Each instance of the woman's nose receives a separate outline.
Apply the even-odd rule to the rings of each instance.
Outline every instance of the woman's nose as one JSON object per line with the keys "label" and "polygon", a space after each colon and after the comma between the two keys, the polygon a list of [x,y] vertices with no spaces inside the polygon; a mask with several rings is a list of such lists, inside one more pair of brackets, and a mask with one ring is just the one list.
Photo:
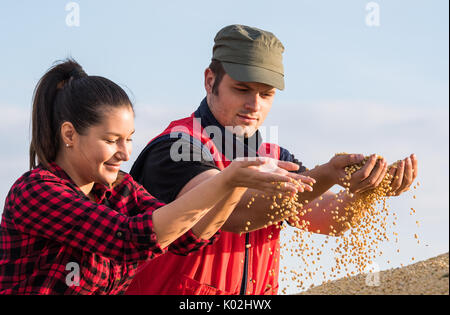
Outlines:
{"label": "woman's nose", "polygon": [[130,159],[131,151],[126,143],[123,143],[119,146],[117,154],[118,158],[119,158],[124,161],[128,161]]}

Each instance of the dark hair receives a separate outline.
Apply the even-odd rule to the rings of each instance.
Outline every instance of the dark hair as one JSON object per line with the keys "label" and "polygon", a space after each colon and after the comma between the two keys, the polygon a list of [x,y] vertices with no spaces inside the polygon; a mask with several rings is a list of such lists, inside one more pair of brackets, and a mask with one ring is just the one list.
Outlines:
{"label": "dark hair", "polygon": [[55,161],[60,145],[60,128],[63,122],[67,121],[72,123],[75,129],[79,134],[83,134],[87,128],[101,122],[105,107],[112,107],[129,106],[133,108],[129,97],[121,87],[104,77],[87,75],[79,64],[74,59],[67,59],[50,68],[37,84],[33,97],[32,124],[32,137],[30,147],[30,169],[34,169],[40,163],[46,168],[50,162]]}
{"label": "dark hair", "polygon": [[213,59],[212,60],[209,66],[209,67],[214,74],[215,76],[215,80],[212,89],[212,91],[214,95],[218,95],[218,88],[226,72],[225,71],[222,64],[219,60]]}

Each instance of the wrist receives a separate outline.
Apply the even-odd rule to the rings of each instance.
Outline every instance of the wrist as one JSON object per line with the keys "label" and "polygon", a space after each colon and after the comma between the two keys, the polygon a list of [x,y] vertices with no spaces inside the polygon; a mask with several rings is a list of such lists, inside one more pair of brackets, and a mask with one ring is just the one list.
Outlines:
{"label": "wrist", "polygon": [[324,176],[325,176],[327,181],[333,185],[340,184],[338,173],[331,161],[330,161],[322,165],[323,169],[324,167]]}
{"label": "wrist", "polygon": [[222,184],[227,191],[234,189],[236,186],[236,182],[233,177],[234,170],[231,164],[229,167],[227,167],[218,174],[219,177]]}

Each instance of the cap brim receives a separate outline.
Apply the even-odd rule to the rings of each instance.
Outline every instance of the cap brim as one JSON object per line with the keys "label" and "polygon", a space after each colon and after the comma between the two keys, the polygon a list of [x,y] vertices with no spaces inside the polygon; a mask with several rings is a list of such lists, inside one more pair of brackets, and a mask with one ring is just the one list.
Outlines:
{"label": "cap brim", "polygon": [[223,66],[226,73],[233,79],[237,81],[246,82],[256,82],[266,84],[274,87],[280,90],[284,90],[284,77],[282,74],[269,70],[259,67],[247,65],[225,62],[221,62]]}

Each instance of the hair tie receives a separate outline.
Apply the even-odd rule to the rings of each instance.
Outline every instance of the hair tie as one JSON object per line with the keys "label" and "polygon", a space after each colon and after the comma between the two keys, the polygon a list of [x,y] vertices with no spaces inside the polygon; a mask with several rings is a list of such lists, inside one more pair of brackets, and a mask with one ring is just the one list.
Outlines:
{"label": "hair tie", "polygon": [[81,77],[81,74],[79,70],[77,69],[73,69],[69,74],[69,78],[77,78]]}

